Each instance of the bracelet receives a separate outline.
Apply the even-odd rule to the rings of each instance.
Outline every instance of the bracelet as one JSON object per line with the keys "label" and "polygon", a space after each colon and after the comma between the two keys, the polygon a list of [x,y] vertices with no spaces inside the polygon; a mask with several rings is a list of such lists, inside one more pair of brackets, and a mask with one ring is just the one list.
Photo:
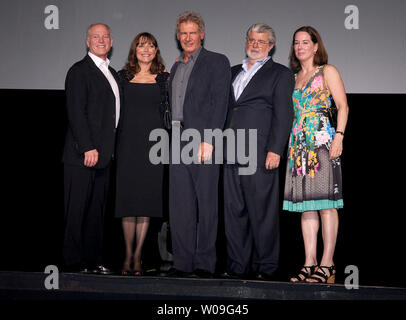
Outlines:
{"label": "bracelet", "polygon": [[344,132],[340,131],[336,131],[336,134],[342,134],[340,135],[344,136]]}

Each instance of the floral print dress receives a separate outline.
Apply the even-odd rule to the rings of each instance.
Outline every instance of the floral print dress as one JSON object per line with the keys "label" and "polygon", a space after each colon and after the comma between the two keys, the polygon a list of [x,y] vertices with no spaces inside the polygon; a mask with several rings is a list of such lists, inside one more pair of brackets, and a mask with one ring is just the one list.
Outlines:
{"label": "floral print dress", "polygon": [[293,93],[293,100],[295,116],[289,142],[283,209],[289,211],[300,212],[334,208],[338,209],[343,207],[341,168],[340,157],[329,161],[329,154],[330,146],[335,134],[335,129],[331,125],[328,118],[328,109],[331,105],[331,94],[329,89],[324,85],[323,66],[318,67],[313,75],[302,89],[295,89]]}

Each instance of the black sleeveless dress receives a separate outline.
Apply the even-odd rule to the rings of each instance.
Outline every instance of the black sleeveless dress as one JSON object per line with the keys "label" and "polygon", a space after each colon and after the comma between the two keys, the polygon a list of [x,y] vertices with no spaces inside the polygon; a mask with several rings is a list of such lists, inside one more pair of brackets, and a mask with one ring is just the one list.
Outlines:
{"label": "black sleeveless dress", "polygon": [[163,128],[163,115],[161,103],[161,90],[158,80],[162,81],[162,76],[167,79],[168,73],[157,75],[157,83],[131,83],[126,73],[121,71],[120,76],[122,80],[123,92],[123,102],[117,143],[116,158],[117,169],[116,176],[116,198],[115,217],[162,217],[163,179],[164,168],[162,164],[154,165],[149,161],[149,150],[157,141],[149,141],[149,133],[156,128]]}

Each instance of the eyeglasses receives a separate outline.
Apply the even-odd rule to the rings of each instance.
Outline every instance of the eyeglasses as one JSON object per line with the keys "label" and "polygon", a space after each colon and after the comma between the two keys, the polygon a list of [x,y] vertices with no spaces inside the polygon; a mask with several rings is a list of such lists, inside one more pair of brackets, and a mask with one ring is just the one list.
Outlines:
{"label": "eyeglasses", "polygon": [[247,38],[247,41],[250,45],[254,45],[255,43],[259,46],[263,47],[269,44],[269,42],[267,41],[262,40],[258,40],[251,38]]}

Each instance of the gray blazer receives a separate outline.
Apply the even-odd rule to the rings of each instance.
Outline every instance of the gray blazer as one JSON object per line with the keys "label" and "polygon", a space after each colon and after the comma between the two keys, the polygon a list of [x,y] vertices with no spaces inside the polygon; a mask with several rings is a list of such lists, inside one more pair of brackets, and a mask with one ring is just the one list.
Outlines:
{"label": "gray blazer", "polygon": [[[226,56],[202,48],[194,66],[187,85],[186,93],[183,108],[183,115],[184,129],[193,128],[198,130],[203,140],[203,129],[223,129],[227,114],[231,75],[229,61]],[[169,101],[172,101],[172,80],[176,72],[179,62],[176,62],[171,69],[171,74],[169,86]]]}

